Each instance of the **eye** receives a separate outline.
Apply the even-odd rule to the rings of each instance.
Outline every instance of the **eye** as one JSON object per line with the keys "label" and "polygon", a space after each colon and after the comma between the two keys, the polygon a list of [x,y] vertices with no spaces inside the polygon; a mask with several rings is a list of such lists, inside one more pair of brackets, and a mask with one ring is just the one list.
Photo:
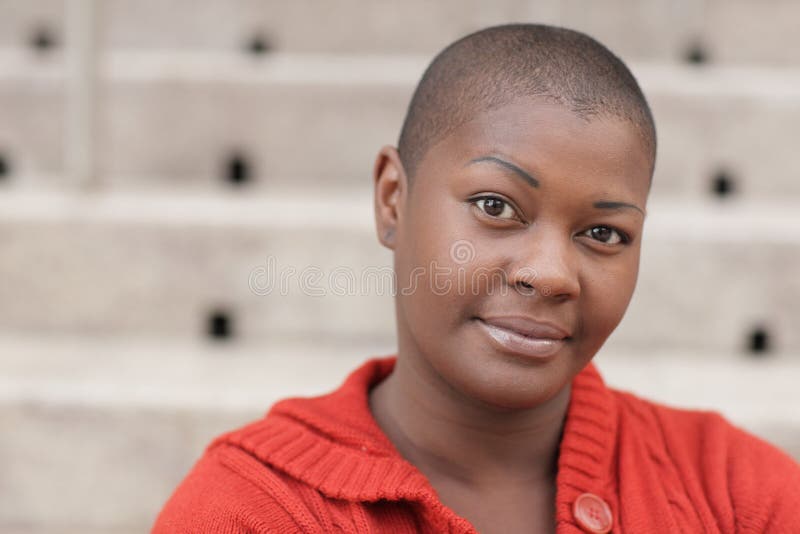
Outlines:
{"label": "eye", "polygon": [[498,219],[507,219],[511,220],[515,219],[519,219],[515,210],[510,203],[499,197],[493,196],[488,196],[479,198],[473,200],[473,203],[482,211],[489,216]]}
{"label": "eye", "polygon": [[582,234],[606,245],[614,245],[624,243],[628,243],[630,240],[627,235],[609,226],[601,225],[590,228]]}

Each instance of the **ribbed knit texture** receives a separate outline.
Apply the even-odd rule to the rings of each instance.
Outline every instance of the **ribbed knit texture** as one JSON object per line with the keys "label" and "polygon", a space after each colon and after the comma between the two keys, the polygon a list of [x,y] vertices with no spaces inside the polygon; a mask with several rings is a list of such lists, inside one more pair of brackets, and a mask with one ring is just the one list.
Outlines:
{"label": "ribbed knit texture", "polygon": [[[275,404],[265,418],[215,438],[166,504],[153,526],[153,533],[395,533],[475,533],[471,524],[441,503],[426,477],[400,455],[371,416],[367,391],[392,371],[395,357],[373,358],[354,371],[336,391],[319,397],[285,399]],[[612,509],[615,533],[800,533],[800,466],[785,453],[732,425],[715,413],[672,409],[608,388],[591,363],[574,380],[558,461],[556,511],[557,533],[582,532],[572,515],[572,505],[579,495],[588,491],[603,498]]]}

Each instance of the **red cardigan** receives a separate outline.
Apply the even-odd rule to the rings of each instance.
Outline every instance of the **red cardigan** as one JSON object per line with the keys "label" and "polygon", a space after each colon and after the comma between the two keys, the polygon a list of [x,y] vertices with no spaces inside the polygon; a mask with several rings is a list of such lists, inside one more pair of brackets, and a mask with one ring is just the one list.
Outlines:
{"label": "red cardigan", "polygon": [[[275,404],[265,418],[215,438],[165,505],[154,525],[153,533],[312,533],[335,532],[360,533],[475,533],[471,524],[441,503],[424,475],[402,458],[372,417],[368,403],[368,390],[392,371],[395,357],[371,359],[354,371],[336,391],[315,398],[289,398]],[[592,363],[575,377],[558,460],[556,507],[557,532],[673,533],[694,532],[800,533],[800,466],[784,452],[733,426],[716,413],[680,410],[655,404],[607,387]]]}

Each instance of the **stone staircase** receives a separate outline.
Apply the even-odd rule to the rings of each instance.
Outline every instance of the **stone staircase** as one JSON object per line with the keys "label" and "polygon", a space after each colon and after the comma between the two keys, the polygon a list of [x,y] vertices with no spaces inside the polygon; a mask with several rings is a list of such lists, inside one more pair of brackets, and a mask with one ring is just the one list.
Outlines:
{"label": "stone staircase", "polygon": [[[330,391],[362,360],[394,351],[393,305],[387,278],[392,255],[377,242],[373,225],[370,170],[378,147],[395,141],[414,85],[434,53],[461,34],[492,24],[518,20],[555,23],[587,31],[619,53],[631,65],[653,107],[659,132],[659,160],[649,203],[638,288],[626,317],[596,359],[608,383],[674,405],[714,409],[800,458],[800,276],[800,161],[795,156],[795,126],[800,120],[800,48],[794,27],[800,18],[800,3],[774,0],[768,6],[754,0],[462,1],[179,0],[0,0],[0,415],[0,533],[147,532],[155,514],[213,436],[261,416],[277,398]],[[277,269],[287,275],[284,286],[264,274]]]}

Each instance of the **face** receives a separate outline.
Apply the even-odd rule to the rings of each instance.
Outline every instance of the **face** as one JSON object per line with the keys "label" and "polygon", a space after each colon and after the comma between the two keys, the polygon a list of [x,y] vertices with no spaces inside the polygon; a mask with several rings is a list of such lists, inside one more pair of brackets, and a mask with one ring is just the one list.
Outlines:
{"label": "face", "polygon": [[376,220],[381,243],[393,249],[397,286],[396,303],[399,354],[461,395],[502,409],[534,407],[554,397],[592,358],[623,317],[636,284],[645,207],[652,163],[632,127],[621,120],[599,117],[587,122],[560,105],[524,98],[476,117],[430,148],[419,165],[410,189],[395,149],[384,147],[376,163]]}

